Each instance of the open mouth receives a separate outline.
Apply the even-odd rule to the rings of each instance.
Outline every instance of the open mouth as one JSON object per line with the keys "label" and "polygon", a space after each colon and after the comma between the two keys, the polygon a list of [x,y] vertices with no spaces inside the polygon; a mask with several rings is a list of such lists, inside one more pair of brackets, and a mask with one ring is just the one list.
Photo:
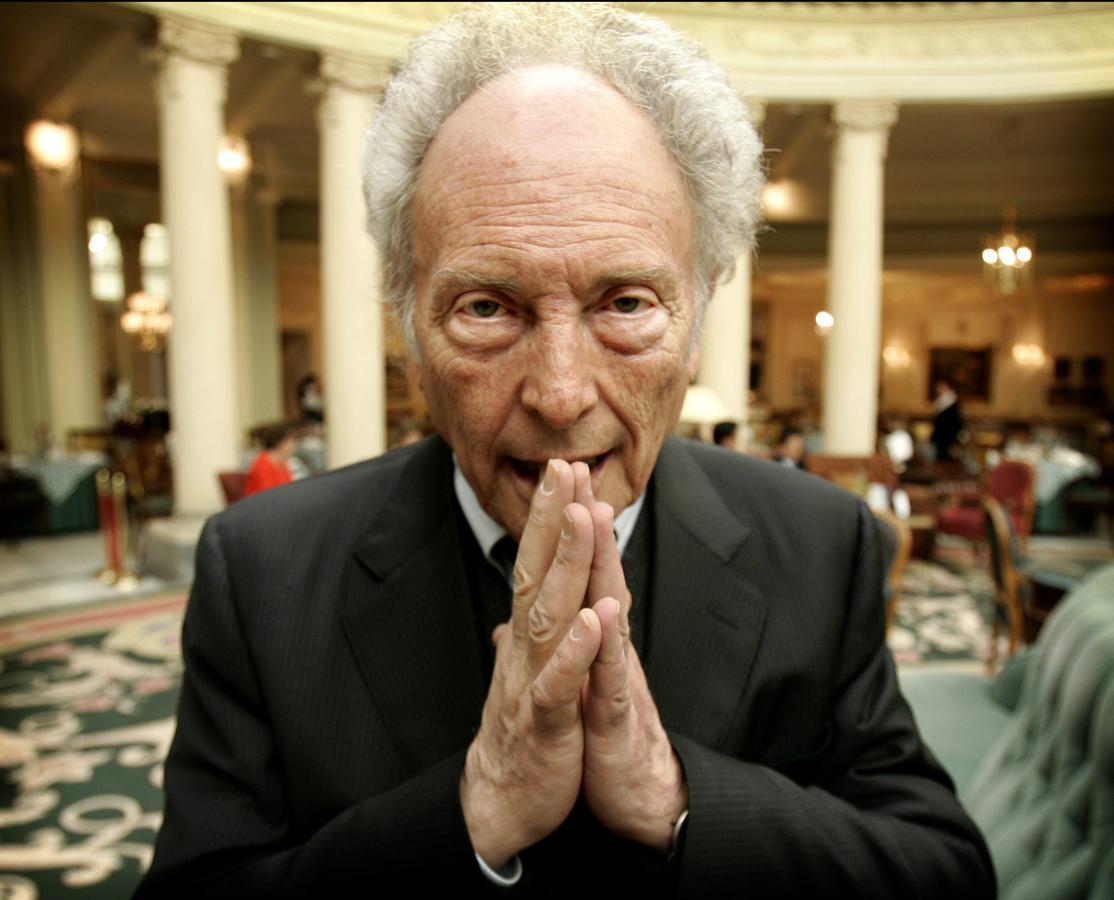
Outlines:
{"label": "open mouth", "polygon": [[[506,459],[511,469],[521,478],[535,484],[545,468],[547,460],[539,461],[526,460],[508,456]],[[601,454],[589,457],[582,457],[567,459],[570,463],[578,461],[586,463],[593,478],[598,476],[603,465],[610,454],[610,450]]]}

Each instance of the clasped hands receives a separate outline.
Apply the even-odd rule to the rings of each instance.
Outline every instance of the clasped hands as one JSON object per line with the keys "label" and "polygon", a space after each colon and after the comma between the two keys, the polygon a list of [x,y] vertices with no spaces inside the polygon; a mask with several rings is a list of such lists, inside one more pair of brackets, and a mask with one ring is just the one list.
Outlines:
{"label": "clasped hands", "polygon": [[613,509],[593,497],[589,470],[585,463],[551,459],[533,499],[516,561],[512,619],[495,630],[496,660],[479,730],[468,751],[460,788],[463,812],[474,850],[490,867],[499,868],[521,850],[551,834],[569,815],[581,790],[594,817],[611,832],[667,853],[675,820],[688,804],[687,790],[680,763],[664,731],[635,650],[630,643],[629,619],[630,602],[613,529]]}

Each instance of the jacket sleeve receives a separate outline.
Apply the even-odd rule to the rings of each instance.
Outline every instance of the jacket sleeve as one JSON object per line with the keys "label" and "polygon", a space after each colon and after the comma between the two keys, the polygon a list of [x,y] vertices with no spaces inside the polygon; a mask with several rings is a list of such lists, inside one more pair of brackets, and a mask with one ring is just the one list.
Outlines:
{"label": "jacket sleeve", "polygon": [[303,897],[345,895],[353,884],[363,885],[362,897],[423,895],[443,884],[481,895],[492,890],[476,863],[460,807],[458,786],[465,758],[460,752],[390,790],[357,803],[311,833],[293,834],[289,825],[282,763],[270,728],[237,611],[219,535],[220,517],[209,520],[200,539],[195,579],[183,627],[184,678],[179,702],[178,727],[165,767],[165,812],[152,867],[135,894],[137,900],[179,897],[199,898]]}
{"label": "jacket sleeve", "polygon": [[678,871],[681,896],[798,896],[994,898],[994,873],[983,838],[957,802],[951,781],[922,743],[908,707],[898,689],[893,663],[885,641],[880,561],[873,515],[860,503],[856,555],[825,746],[810,759],[797,761],[789,772],[729,757],[678,734],[670,735],[686,772],[691,808]]}

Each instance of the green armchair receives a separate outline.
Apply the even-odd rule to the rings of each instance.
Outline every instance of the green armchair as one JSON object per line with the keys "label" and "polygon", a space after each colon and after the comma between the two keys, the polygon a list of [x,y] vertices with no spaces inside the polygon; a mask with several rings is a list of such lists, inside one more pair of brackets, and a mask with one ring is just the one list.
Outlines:
{"label": "green armchair", "polygon": [[1096,571],[1059,604],[1034,644],[1012,659],[994,681],[981,674],[911,669],[900,672],[902,687],[927,742],[956,781],[960,798],[985,835],[995,864],[1001,900],[1109,900],[1114,897],[1114,562]]}

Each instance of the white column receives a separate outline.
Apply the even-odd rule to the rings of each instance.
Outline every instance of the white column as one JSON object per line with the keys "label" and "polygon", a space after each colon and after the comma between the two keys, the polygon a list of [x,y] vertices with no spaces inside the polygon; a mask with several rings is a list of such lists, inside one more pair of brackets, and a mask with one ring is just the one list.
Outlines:
{"label": "white column", "polygon": [[0,412],[0,433],[5,436],[13,453],[30,455],[35,449],[35,431],[38,424],[48,419],[49,402],[45,356],[46,337],[42,322],[42,308],[35,291],[37,276],[33,263],[35,241],[25,225],[30,217],[21,173],[5,171],[0,163]]}
{"label": "white column", "polygon": [[838,131],[833,153],[833,170],[829,225],[829,262],[828,307],[835,321],[825,340],[823,415],[824,448],[828,454],[865,455],[875,452],[879,374],[883,229],[883,170],[889,130],[897,119],[897,103],[885,101],[840,102],[832,112]]}
{"label": "white column", "polygon": [[159,72],[161,192],[170,248],[171,309],[175,318],[168,345],[175,512],[186,515],[206,514],[224,506],[217,473],[239,465],[238,391],[234,355],[232,263],[227,186],[217,164],[218,144],[223,131],[223,107],[226,96],[227,65],[238,57],[238,41],[231,32],[163,18],[158,35],[163,52]]}
{"label": "white column", "polygon": [[261,423],[255,417],[251,401],[251,358],[249,344],[251,327],[250,316],[251,293],[250,272],[250,186],[243,182],[229,184],[229,220],[232,260],[234,323],[234,358],[236,369],[237,393],[238,433],[242,443],[250,428]]}
{"label": "white column", "polygon": [[252,406],[258,421],[276,421],[283,416],[282,389],[281,348],[277,268],[278,252],[277,208],[280,198],[276,191],[266,188],[256,190],[250,212],[250,242],[251,290],[249,348],[252,365]]}
{"label": "white column", "polygon": [[240,383],[240,427],[242,436],[259,424],[278,421],[282,417],[280,343],[276,271],[277,241],[275,215],[278,196],[274,191],[247,184],[232,187],[231,217],[234,265],[237,372]]}
{"label": "white column", "polygon": [[[700,366],[697,381],[712,390],[723,402],[729,418],[741,425],[737,437],[737,448],[745,450],[748,440],[748,400],[750,377],[752,247],[737,258],[734,275],[728,283],[719,285],[706,311],[703,328]],[[747,99],[748,117],[756,129],[760,129],[764,121],[766,102],[756,99]]]}
{"label": "white column", "polygon": [[367,231],[361,172],[365,135],[377,105],[373,94],[385,81],[388,73],[386,64],[337,53],[325,53],[321,62],[322,94],[318,110],[321,156],[321,258],[325,417],[328,466],[337,467],[383,453],[385,449],[385,357],[383,333],[383,311],[379,293],[379,274],[375,248]]}
{"label": "white column", "polygon": [[35,164],[35,196],[38,225],[39,277],[41,291],[49,406],[49,426],[53,442],[59,448],[64,447],[70,429],[93,428],[103,424],[97,366],[93,306],[89,285],[86,228],[82,206],[79,162],[75,162],[62,171],[42,168]]}

